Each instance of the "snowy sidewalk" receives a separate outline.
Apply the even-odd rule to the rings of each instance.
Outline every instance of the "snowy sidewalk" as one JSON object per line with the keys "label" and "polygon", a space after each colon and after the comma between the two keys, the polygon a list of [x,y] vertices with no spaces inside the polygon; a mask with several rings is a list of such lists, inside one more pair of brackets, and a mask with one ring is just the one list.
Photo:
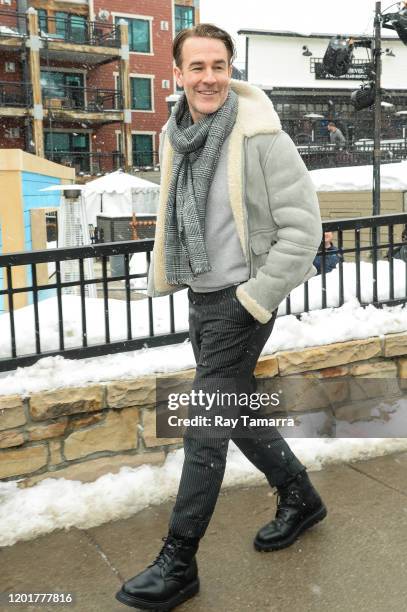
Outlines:
{"label": "snowy sidewalk", "polygon": [[[272,517],[275,498],[267,486],[227,489],[222,494],[206,536],[202,542],[198,556],[201,580],[201,593],[178,610],[186,612],[243,612],[249,610],[259,612],[290,612],[295,609],[304,612],[397,612],[405,609],[405,589],[407,537],[407,451],[362,462],[330,466],[310,475],[328,507],[328,517],[304,535],[290,548],[274,553],[256,553],[251,542],[256,529]],[[76,605],[0,606],[0,610],[37,610],[48,611],[76,609],[80,612],[117,612],[131,609],[116,602],[114,595],[122,582],[142,569],[154,559],[161,545],[160,539],[165,533],[172,502],[141,511],[132,518],[109,523],[93,529],[61,531],[1,549],[0,592],[71,592],[76,598]]]}

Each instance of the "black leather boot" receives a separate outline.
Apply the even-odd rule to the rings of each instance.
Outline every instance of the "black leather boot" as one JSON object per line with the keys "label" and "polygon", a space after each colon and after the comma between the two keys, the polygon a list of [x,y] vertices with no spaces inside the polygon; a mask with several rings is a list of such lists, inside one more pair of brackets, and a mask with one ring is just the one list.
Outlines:
{"label": "black leather boot", "polygon": [[327,510],[319,495],[312,485],[305,469],[283,487],[277,487],[278,500],[276,518],[264,526],[257,534],[254,541],[254,547],[260,551],[271,551],[280,549],[290,546],[302,532],[323,519],[327,514]]}
{"label": "black leather boot", "polygon": [[143,609],[162,611],[170,610],[198,593],[199,587],[198,569],[195,555],[198,548],[199,540],[183,539],[170,535],[163,539],[164,544],[156,560],[141,573],[125,582],[120,591],[115,595],[118,601],[132,607]]}

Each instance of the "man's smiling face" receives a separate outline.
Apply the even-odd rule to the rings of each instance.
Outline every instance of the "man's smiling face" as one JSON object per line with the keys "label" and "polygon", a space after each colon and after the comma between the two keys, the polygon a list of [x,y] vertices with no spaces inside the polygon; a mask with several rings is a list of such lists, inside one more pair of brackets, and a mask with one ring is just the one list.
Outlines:
{"label": "man's smiling face", "polygon": [[184,88],[190,111],[194,122],[198,121],[205,115],[216,112],[224,103],[228,95],[232,69],[225,44],[220,40],[214,38],[190,37],[184,41],[182,49],[182,66],[173,68],[178,85]]}

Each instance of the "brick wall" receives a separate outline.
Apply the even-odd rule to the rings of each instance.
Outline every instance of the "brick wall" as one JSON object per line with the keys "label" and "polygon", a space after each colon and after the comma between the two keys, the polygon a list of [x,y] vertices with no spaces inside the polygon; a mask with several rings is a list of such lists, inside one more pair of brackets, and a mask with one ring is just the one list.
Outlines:
{"label": "brick wall", "polygon": [[[168,110],[165,98],[173,92],[172,55],[171,56],[173,25],[173,0],[138,0],[135,4],[134,0],[111,0],[108,4],[103,0],[94,0],[94,10],[96,19],[100,9],[108,9],[111,14],[108,21],[113,22],[115,13],[152,17],[152,43],[153,55],[130,53],[130,70],[133,75],[153,75],[153,90],[154,112],[132,112],[132,131],[154,133],[154,148],[158,149],[158,135],[168,116]],[[87,66],[86,62],[62,61],[51,60],[47,63],[43,57],[41,67],[79,68],[78,69],[88,68],[87,79],[87,87],[115,89],[115,82],[114,73],[118,73],[119,69],[118,62],[114,61],[102,66],[96,67]],[[117,150],[115,131],[121,128],[117,123],[101,128],[96,125],[91,126],[96,134],[96,138],[93,143],[95,150],[101,149],[107,152]],[[20,81],[22,77],[21,63],[19,57],[19,52],[3,55],[0,61],[0,80]],[[7,60],[16,62],[16,73],[5,73],[4,64]],[[4,140],[4,133],[0,133],[0,146],[5,146],[11,144]],[[54,122],[54,127],[69,129],[67,124]],[[170,89],[161,87],[163,80],[170,80]],[[167,21],[169,25],[169,30],[161,29],[161,21]],[[189,0],[181,0],[179,4],[190,4]],[[4,25],[8,19],[2,18],[1,21]],[[11,9],[17,8],[14,0]],[[10,27],[16,24],[10,22]],[[48,127],[44,122],[44,128]]]}

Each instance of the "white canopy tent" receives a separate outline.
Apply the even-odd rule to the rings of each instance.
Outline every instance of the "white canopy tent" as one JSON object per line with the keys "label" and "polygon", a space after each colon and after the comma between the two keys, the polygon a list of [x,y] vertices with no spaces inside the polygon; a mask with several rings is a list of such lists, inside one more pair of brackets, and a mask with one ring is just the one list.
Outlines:
{"label": "white canopy tent", "polygon": [[154,183],[133,175],[127,174],[120,170],[114,172],[89,182],[84,186],[82,194],[84,199],[88,222],[96,226],[96,215],[119,216],[131,216],[133,212],[137,213],[145,213],[156,214],[158,207],[158,202],[160,187]]}

